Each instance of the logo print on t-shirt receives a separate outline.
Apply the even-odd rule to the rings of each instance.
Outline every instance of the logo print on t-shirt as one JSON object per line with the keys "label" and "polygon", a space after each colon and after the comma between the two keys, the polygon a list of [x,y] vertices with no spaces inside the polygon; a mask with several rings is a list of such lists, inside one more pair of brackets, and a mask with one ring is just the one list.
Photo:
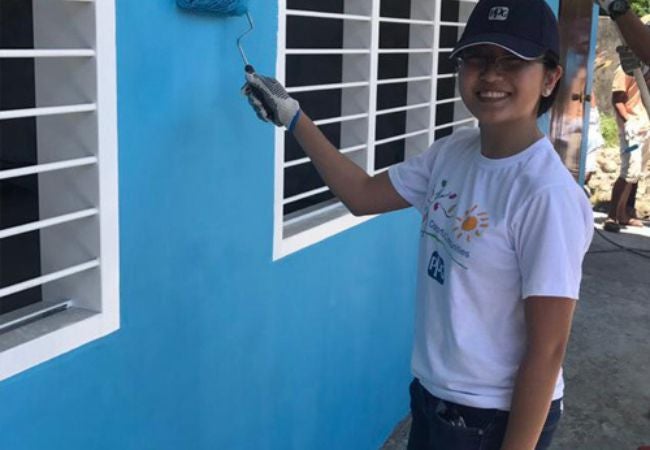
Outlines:
{"label": "logo print on t-shirt", "polygon": [[447,180],[442,180],[440,184],[440,188],[435,190],[429,199],[427,200],[426,211],[423,217],[423,222],[425,225],[428,220],[429,215],[436,212],[441,212],[448,218],[454,217],[454,212],[458,203],[454,203],[458,196],[455,192],[447,191]]}
{"label": "logo print on t-shirt", "polygon": [[428,269],[428,275],[442,285],[444,285],[445,279],[445,263],[442,257],[441,257],[436,250],[432,255],[432,256],[429,262]]}
{"label": "logo print on t-shirt", "polygon": [[471,209],[467,210],[464,215],[456,218],[458,224],[452,228],[452,232],[456,232],[456,239],[460,239],[464,236],[467,242],[471,241],[472,236],[481,237],[483,233],[489,226],[489,218],[487,212],[475,213],[479,205],[474,205]]}

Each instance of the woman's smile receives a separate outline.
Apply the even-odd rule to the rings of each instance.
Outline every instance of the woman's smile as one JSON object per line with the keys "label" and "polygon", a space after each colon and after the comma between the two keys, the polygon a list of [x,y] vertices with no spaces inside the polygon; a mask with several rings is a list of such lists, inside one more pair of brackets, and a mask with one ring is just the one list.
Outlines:
{"label": "woman's smile", "polygon": [[495,103],[506,99],[512,95],[508,92],[503,90],[489,89],[483,89],[476,92],[477,96],[482,103]]}

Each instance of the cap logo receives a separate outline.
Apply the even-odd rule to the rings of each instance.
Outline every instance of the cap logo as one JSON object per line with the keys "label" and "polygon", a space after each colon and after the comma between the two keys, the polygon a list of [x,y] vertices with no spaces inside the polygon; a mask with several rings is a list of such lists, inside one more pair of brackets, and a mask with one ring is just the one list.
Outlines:
{"label": "cap logo", "polygon": [[503,21],[507,20],[509,13],[509,8],[507,7],[494,7],[490,9],[488,20],[493,21]]}

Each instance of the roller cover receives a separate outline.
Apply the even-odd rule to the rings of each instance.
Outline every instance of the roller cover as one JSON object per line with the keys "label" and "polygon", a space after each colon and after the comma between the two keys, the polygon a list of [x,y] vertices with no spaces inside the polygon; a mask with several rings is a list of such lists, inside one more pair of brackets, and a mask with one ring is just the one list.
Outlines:
{"label": "roller cover", "polygon": [[214,13],[223,16],[237,16],[245,14],[247,11],[247,1],[243,0],[176,0],[178,6],[182,8],[201,12]]}

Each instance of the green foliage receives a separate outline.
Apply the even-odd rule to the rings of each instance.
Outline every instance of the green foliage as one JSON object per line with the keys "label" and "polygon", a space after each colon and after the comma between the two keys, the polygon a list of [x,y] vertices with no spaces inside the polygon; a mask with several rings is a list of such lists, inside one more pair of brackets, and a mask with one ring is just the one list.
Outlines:
{"label": "green foliage", "polygon": [[600,126],[601,132],[605,141],[605,145],[607,148],[616,147],[619,145],[618,127],[616,123],[615,118],[611,115],[605,113],[601,113],[600,118]]}
{"label": "green foliage", "polygon": [[631,6],[634,11],[637,15],[642,16],[648,14],[650,14],[650,0],[631,0]]}

